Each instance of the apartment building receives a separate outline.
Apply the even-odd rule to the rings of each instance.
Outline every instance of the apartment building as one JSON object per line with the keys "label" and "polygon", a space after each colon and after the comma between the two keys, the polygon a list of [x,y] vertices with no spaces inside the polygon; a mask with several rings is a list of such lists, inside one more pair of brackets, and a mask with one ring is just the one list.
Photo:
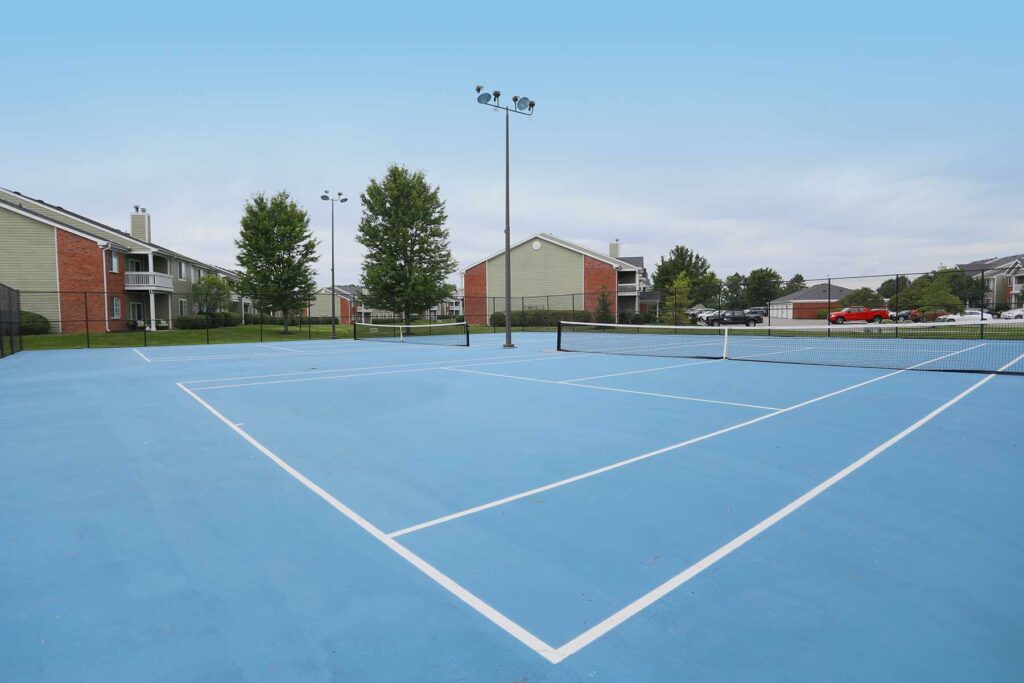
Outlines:
{"label": "apartment building", "polygon": [[[143,326],[152,330],[173,328],[175,318],[195,312],[191,287],[203,276],[212,274],[234,282],[238,277],[237,272],[212,265],[161,246],[152,242],[152,215],[137,205],[129,218],[129,231],[123,231],[54,204],[0,187],[0,281],[21,291],[21,308],[41,314],[50,320],[52,332],[113,332]],[[251,302],[234,293],[231,308],[244,315],[252,312]]]}

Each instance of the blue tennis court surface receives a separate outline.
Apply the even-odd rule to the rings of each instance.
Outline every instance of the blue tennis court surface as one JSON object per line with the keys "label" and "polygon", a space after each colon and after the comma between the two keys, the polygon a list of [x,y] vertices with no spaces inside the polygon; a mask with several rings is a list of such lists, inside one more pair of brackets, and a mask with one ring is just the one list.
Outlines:
{"label": "blue tennis court surface", "polygon": [[0,435],[4,474],[0,486],[0,681],[457,681],[1020,680],[1024,631],[1024,441],[1020,427],[1024,377],[553,351],[554,334],[517,334],[518,349],[502,351],[497,335],[473,335],[471,347],[339,341],[20,353],[0,363]]}

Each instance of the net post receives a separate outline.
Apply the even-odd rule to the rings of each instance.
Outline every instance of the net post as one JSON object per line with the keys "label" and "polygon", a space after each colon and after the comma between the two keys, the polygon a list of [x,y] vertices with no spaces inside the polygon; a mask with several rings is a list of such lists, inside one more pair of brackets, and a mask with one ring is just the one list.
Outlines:
{"label": "net post", "polygon": [[563,324],[561,320],[557,321],[556,346],[556,351],[562,351],[562,326]]}
{"label": "net post", "polygon": [[465,340],[466,344],[465,344],[468,348],[470,345],[469,326],[468,322],[464,322]]}
{"label": "net post", "polygon": [[358,340],[357,329],[358,331],[357,323],[353,321],[352,324],[352,336],[353,340]]}
{"label": "net post", "polygon": [[724,338],[723,345],[723,354],[722,352],[723,359],[729,359],[729,351],[728,347],[729,343],[729,332],[728,328],[723,327],[722,330]]}

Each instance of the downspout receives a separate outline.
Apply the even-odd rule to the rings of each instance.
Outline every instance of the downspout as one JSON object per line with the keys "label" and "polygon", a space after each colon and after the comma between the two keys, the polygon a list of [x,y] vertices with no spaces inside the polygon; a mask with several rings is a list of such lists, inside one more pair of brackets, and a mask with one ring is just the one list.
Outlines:
{"label": "downspout", "polygon": [[110,249],[109,242],[101,251],[101,270],[103,274],[104,311],[104,319],[105,331],[109,333],[110,332],[108,307],[109,301],[107,282],[107,260],[106,255]]}

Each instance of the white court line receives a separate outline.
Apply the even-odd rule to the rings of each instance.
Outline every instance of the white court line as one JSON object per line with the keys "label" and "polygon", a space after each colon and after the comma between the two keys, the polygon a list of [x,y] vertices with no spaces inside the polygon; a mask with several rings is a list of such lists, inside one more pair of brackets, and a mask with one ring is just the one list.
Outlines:
{"label": "white court line", "polygon": [[133,347],[132,350],[141,357],[148,363],[149,363],[153,362],[146,356],[136,348]]}
{"label": "white court line", "polygon": [[670,365],[631,371],[607,374],[563,380],[561,381],[568,383],[580,381],[587,381],[597,379],[644,373],[653,372],[668,369],[711,363],[723,362],[726,359],[710,359],[686,363]]}
{"label": "white court line", "polygon": [[971,350],[978,347],[969,347],[904,369],[891,372],[802,402],[737,424],[595,469],[564,479],[457,512],[420,523],[391,533],[391,537],[397,537],[480,512],[586,479],[701,442],[763,421],[856,389],[906,372],[931,362]]}
{"label": "white court line", "polygon": [[217,418],[295,479],[369,534],[429,577],[438,584],[503,630],[552,663],[558,663],[564,657],[557,654],[552,646],[546,643],[507,617],[404,546],[391,538],[381,530],[319,486],[263,445],[239,426],[233,423],[215,408],[181,383],[177,383],[178,387],[188,394]]}
{"label": "white court line", "polygon": [[[838,472],[680,573],[565,644],[556,651],[564,657],[568,657],[623,623],[761,534],[832,487],[891,447],[935,418],[992,379],[997,374],[989,374],[928,414],[883,443],[853,463]],[[997,371],[1002,371],[1024,358],[1023,354]]]}
{"label": "white court line", "polygon": [[[340,379],[379,375],[397,374],[429,370],[448,369],[444,367],[435,367],[437,363],[443,363],[451,365],[452,360],[445,361],[429,361],[430,367],[418,367],[409,369],[374,372],[354,373],[354,369],[331,371],[345,374],[320,375],[316,377],[304,377],[291,379],[251,382],[243,382],[232,384],[201,386],[193,386],[192,388],[198,391],[254,386],[304,382]],[[416,363],[392,366],[382,366],[366,369],[375,369],[391,367],[422,366],[429,363]],[[526,359],[517,362],[539,361],[550,360],[558,358],[547,355],[543,357]],[[504,364],[512,361],[497,361],[493,364]],[[475,365],[488,365],[491,363],[478,363]]]}
{"label": "white court line", "polygon": [[275,344],[267,343],[263,343],[263,345],[272,348],[280,350],[287,351],[294,353],[309,353],[303,350],[287,348],[283,346],[279,346]]}
{"label": "white court line", "polygon": [[640,391],[574,383],[568,381],[560,381],[486,372],[463,369],[457,366],[446,366],[438,369],[459,372],[541,383],[575,387],[596,390],[612,392],[633,394],[684,401],[704,403],[726,405],[763,410],[776,411],[780,408],[753,404],[708,399]]}

